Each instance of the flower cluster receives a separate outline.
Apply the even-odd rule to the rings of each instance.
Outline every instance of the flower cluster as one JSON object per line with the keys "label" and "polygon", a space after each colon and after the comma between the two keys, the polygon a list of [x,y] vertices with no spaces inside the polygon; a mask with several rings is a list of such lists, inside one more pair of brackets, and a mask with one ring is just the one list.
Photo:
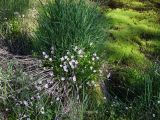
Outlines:
{"label": "flower cluster", "polygon": [[[71,80],[74,84],[77,80],[78,81],[77,83],[81,84],[85,82],[86,83],[90,86],[92,85],[88,83],[92,83],[93,83],[94,79],[92,79],[94,75],[100,74],[103,72],[98,68],[99,60],[100,58],[98,57],[96,53],[84,52],[85,50],[84,48],[82,49],[77,46],[76,46],[71,50],[70,51],[68,50],[67,49],[66,54],[61,57],[57,58],[54,49],[54,47],[51,47],[51,51],[48,55],[46,52],[42,52],[43,58],[44,68],[48,67],[52,69],[53,71],[52,76],[54,73],[56,80],[58,77],[58,80],[63,81],[71,82]],[[89,80],[86,79],[91,79],[90,82],[88,82]],[[79,82],[80,81],[82,82]]]}

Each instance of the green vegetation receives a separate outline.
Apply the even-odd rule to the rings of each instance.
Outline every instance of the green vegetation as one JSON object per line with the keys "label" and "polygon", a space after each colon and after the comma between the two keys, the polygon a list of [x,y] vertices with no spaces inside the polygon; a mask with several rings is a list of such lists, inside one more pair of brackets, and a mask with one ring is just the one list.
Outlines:
{"label": "green vegetation", "polygon": [[82,0],[78,1],[74,0],[64,0],[58,1],[60,0],[54,0],[56,1],[51,1],[47,4],[46,5],[42,5],[42,10],[40,10],[40,15],[38,19],[38,30],[36,33],[37,38],[34,43],[36,47],[37,47],[39,52],[46,51],[48,51],[48,48],[54,47],[56,52],[59,52],[60,54],[64,53],[65,50],[70,50],[72,45],[78,45],[84,47],[85,45],[85,47],[92,42],[94,43],[96,42],[98,43],[104,39],[104,31],[102,27],[102,16],[97,9],[97,8],[93,3]]}
{"label": "green vegetation", "polygon": [[53,120],[122,120],[160,120],[160,15],[159,17],[160,4],[159,0],[99,0],[100,4],[95,0],[5,0],[1,0],[0,3],[0,119],[5,120]]}

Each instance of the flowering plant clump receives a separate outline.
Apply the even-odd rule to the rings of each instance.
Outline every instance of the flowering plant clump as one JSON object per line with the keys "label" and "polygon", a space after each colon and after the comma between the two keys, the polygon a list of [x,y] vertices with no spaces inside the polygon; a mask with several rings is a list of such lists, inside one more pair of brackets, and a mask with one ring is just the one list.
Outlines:
{"label": "flowering plant clump", "polygon": [[[66,86],[67,87],[73,87],[72,92],[78,91],[82,88],[84,88],[86,90],[92,87],[96,87],[98,85],[98,81],[102,72],[99,68],[100,68],[100,57],[96,54],[98,53],[88,51],[84,48],[81,48],[77,46],[74,46],[72,50],[67,50],[65,54],[64,55],[60,57],[56,57],[56,53],[54,51],[54,47],[52,47],[50,53],[42,52],[43,58],[43,65],[44,69],[52,69],[52,72],[49,74],[54,77],[52,78],[56,81],[62,82],[61,83],[61,84]],[[93,45],[91,42],[90,47]],[[48,85],[45,86],[48,87]]]}

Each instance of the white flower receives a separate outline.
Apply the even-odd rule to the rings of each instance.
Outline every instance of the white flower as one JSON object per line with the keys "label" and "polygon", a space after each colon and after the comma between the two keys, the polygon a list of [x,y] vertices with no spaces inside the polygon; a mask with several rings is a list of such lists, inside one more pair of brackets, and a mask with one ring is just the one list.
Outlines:
{"label": "white flower", "polygon": [[96,70],[93,70],[94,73],[96,73]]}
{"label": "white flower", "polygon": [[47,89],[49,87],[48,84],[46,84],[43,86]]}
{"label": "white flower", "polygon": [[76,47],[75,45],[74,51],[77,51],[78,49],[77,45]]}
{"label": "white flower", "polygon": [[91,46],[94,44],[91,42],[90,45]]}
{"label": "white flower", "polygon": [[9,109],[7,108],[4,110],[9,111]]}
{"label": "white flower", "polygon": [[19,12],[15,11],[17,12],[14,12],[14,15],[19,15]]}
{"label": "white flower", "polygon": [[46,113],[44,111],[44,107],[42,107],[40,111],[42,115],[43,114]]}
{"label": "white flower", "polygon": [[56,101],[59,101],[61,99],[58,97],[57,96]]}
{"label": "white flower", "polygon": [[52,45],[51,50],[54,51],[54,47]]}
{"label": "white flower", "polygon": [[41,98],[40,95],[37,95],[36,98],[39,99]]}
{"label": "white flower", "polygon": [[54,51],[52,49],[51,54],[54,54]]}
{"label": "white flower", "polygon": [[42,84],[42,81],[38,81],[38,84]]}
{"label": "white flower", "polygon": [[34,97],[31,97],[31,100],[34,100]]}
{"label": "white flower", "polygon": [[64,64],[63,69],[65,72],[68,72],[67,66],[65,65]]}
{"label": "white flower", "polygon": [[64,81],[66,79],[63,77],[61,77],[61,80]]}
{"label": "white flower", "polygon": [[47,55],[44,56],[45,60],[46,59],[50,57]]}
{"label": "white flower", "polygon": [[103,97],[104,100],[106,100],[106,97]]}
{"label": "white flower", "polygon": [[85,84],[89,85],[90,84],[89,81]]}
{"label": "white flower", "polygon": [[95,83],[94,86],[95,87],[99,86]]}
{"label": "white flower", "polygon": [[42,53],[45,57],[46,53],[46,52],[42,52]]}
{"label": "white flower", "polygon": [[50,59],[48,60],[52,62],[52,58],[48,58]]}
{"label": "white flower", "polygon": [[46,67],[44,67],[43,70],[46,70]]}
{"label": "white flower", "polygon": [[124,108],[127,110],[128,110],[128,107]]}
{"label": "white flower", "polygon": [[75,58],[73,57],[75,56],[71,56],[71,59]]}
{"label": "white flower", "polygon": [[76,76],[74,74],[73,78],[73,81],[76,82]]}
{"label": "white flower", "polygon": [[97,57],[95,58],[98,60],[101,58]]}
{"label": "white flower", "polygon": [[92,57],[92,61],[95,61],[95,59],[96,58]]}
{"label": "white flower", "polygon": [[62,63],[60,66],[61,67],[63,67]]}
{"label": "white flower", "polygon": [[68,55],[71,53],[68,51],[67,54]]}
{"label": "white flower", "polygon": [[99,70],[100,74],[104,73],[102,71],[102,70]]}
{"label": "white flower", "polygon": [[83,54],[83,50],[81,48],[78,52],[79,55]]}
{"label": "white flower", "polygon": [[63,56],[62,58],[59,59],[63,62],[65,60]]}
{"label": "white flower", "polygon": [[72,59],[69,63],[72,69],[76,68],[78,63],[78,61],[77,61],[73,59],[73,61]]}
{"label": "white flower", "polygon": [[154,117],[156,117],[156,115],[154,114],[151,115]]}
{"label": "white flower", "polygon": [[111,73],[110,72],[107,76],[108,80],[111,76]]}
{"label": "white flower", "polygon": [[93,66],[91,66],[90,69],[93,70]]}
{"label": "white flower", "polygon": [[26,17],[24,16],[26,15],[22,14],[22,18]]}
{"label": "white flower", "polygon": [[91,81],[91,82],[94,86],[95,82],[95,81]]}
{"label": "white flower", "polygon": [[160,104],[160,101],[157,101],[158,104]]}
{"label": "white flower", "polygon": [[68,57],[68,56],[64,56],[64,57],[67,61]]}
{"label": "white flower", "polygon": [[78,65],[78,61],[76,59],[75,64]]}
{"label": "white flower", "polygon": [[71,59],[67,58],[67,62],[68,61]]}
{"label": "white flower", "polygon": [[49,75],[52,76],[54,75],[53,72],[49,72]]}
{"label": "white flower", "polygon": [[95,57],[98,55],[95,53],[92,55]]}
{"label": "white flower", "polygon": [[29,105],[27,101],[23,101],[23,103],[27,108]]}

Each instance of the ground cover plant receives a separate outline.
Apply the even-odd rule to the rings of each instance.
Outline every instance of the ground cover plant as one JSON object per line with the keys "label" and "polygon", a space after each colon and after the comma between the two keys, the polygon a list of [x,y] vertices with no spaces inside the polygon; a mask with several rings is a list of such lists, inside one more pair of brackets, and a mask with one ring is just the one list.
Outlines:
{"label": "ground cover plant", "polygon": [[0,119],[5,120],[138,120],[160,120],[160,33],[159,10],[160,2],[156,0],[98,0],[37,0],[33,1],[29,0],[1,0],[0,3]]}

